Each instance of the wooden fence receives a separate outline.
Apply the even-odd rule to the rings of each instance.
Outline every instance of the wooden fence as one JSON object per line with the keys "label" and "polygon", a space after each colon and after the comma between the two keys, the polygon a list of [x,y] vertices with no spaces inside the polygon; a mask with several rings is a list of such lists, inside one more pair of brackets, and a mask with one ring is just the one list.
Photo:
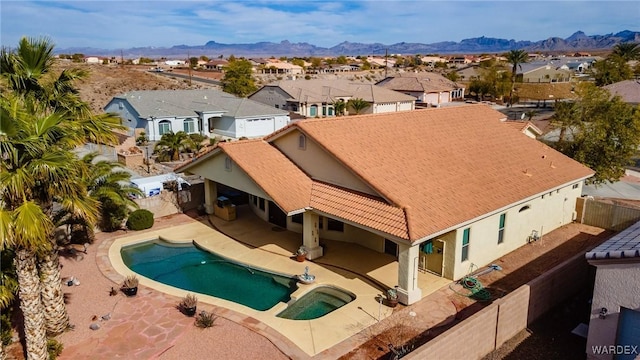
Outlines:
{"label": "wooden fence", "polygon": [[577,214],[577,221],[587,225],[598,227],[609,230],[620,231],[626,228],[632,224],[640,220],[640,209],[587,198],[578,198],[576,206]]}

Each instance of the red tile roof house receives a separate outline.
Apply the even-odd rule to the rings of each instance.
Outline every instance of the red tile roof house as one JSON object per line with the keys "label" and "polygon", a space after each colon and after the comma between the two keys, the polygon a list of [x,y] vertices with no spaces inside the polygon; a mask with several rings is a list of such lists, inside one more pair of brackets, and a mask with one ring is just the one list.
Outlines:
{"label": "red tile roof house", "polygon": [[406,305],[420,300],[422,293],[417,281],[419,269],[429,271],[449,279],[459,279],[466,275],[471,265],[483,266],[540,236],[573,220],[576,200],[581,194],[583,182],[595,173],[588,168],[524,134],[522,130],[504,124],[504,115],[485,105],[480,104],[397,113],[300,120],[262,139],[222,143],[177,170],[199,175],[205,178],[205,202],[208,213],[213,213],[218,183],[249,194],[251,210],[262,218],[290,230],[302,233],[301,242],[309,250],[308,259],[323,257],[320,238],[349,242],[396,256],[398,261],[399,300]]}
{"label": "red tile roof house", "polygon": [[415,97],[419,103],[437,107],[455,100],[462,100],[464,97],[465,88],[439,74],[430,72],[422,72],[418,73],[405,73],[399,74],[393,77],[388,77],[375,84],[376,85]]}

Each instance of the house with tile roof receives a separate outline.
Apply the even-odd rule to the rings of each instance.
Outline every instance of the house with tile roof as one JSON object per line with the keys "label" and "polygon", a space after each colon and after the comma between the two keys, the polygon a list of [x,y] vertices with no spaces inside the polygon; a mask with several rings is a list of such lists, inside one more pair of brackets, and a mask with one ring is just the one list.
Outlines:
{"label": "house with tile roof", "polygon": [[406,73],[400,73],[392,77],[388,77],[375,84],[377,85],[415,97],[418,103],[426,104],[437,107],[452,101],[463,99],[465,90],[464,86],[458,84],[437,73],[429,72],[410,72]]}
{"label": "house with tile roof", "polygon": [[[586,351],[588,359],[636,359],[640,352],[640,222],[637,222],[585,254],[587,261],[596,268],[596,273],[592,300]],[[595,349],[603,346],[615,346],[619,349],[627,349],[628,357],[616,356],[614,352],[609,351],[603,352]],[[618,355],[626,355],[621,351],[617,350]],[[635,345],[635,352],[630,351]]]}
{"label": "house with tile roof", "polygon": [[629,80],[626,80],[604,86],[603,88],[608,90],[612,95],[616,96],[620,96],[624,102],[634,105],[640,104],[640,79],[633,79]]}
{"label": "house with tile roof", "polygon": [[[330,117],[337,116],[333,104],[340,101],[347,102],[351,99],[362,99],[369,103],[368,107],[361,112],[361,114],[374,114],[415,110],[415,98],[401,93],[368,83],[356,82],[344,79],[329,80],[319,79],[283,80],[266,85],[247,97],[250,99],[280,109],[288,110],[306,117]],[[347,108],[345,113],[348,114],[350,109]]]}
{"label": "house with tile roof", "polygon": [[397,260],[400,301],[408,305],[420,299],[422,292],[416,280],[426,272],[450,279],[459,279],[466,275],[471,265],[482,266],[509,252],[527,244],[529,240],[570,222],[575,218],[575,204],[585,180],[595,174],[592,170],[524,134],[521,130],[504,124],[505,116],[483,104],[476,104],[393,113],[300,120],[262,139],[220,143],[206,153],[176,170],[198,175],[205,179],[205,202],[207,211],[213,214],[218,187],[224,186],[248,194],[250,209],[265,221],[302,234],[301,243],[309,250],[308,259],[324,256],[321,238],[348,242],[394,256]]}
{"label": "house with tile roof", "polygon": [[105,107],[104,111],[118,114],[122,119],[122,124],[128,128],[129,135],[133,136],[136,130],[143,130],[151,141],[159,141],[164,133],[183,131],[189,134],[198,133],[209,137],[222,136],[233,138],[247,137],[249,138],[262,137],[286,126],[290,120],[288,112],[270,107],[255,101],[212,89],[204,90],[165,90],[133,91],[115,96]]}

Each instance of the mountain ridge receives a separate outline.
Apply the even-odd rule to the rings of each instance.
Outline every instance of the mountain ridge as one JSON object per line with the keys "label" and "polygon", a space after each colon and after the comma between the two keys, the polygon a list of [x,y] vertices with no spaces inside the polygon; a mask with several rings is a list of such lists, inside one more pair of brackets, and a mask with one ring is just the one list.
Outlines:
{"label": "mountain ridge", "polygon": [[301,56],[382,55],[387,51],[391,54],[456,54],[495,53],[504,52],[515,49],[522,49],[528,51],[568,51],[607,50],[619,43],[626,42],[640,42],[640,32],[628,30],[624,30],[614,34],[598,35],[587,35],[581,31],[577,31],[567,38],[553,37],[542,40],[534,41],[494,38],[482,36],[474,38],[464,39],[459,42],[449,41],[443,41],[429,44],[400,42],[395,44],[387,45],[380,43],[361,43],[345,41],[329,48],[319,47],[307,42],[293,43],[287,40],[283,40],[279,43],[269,42],[263,42],[239,44],[229,44],[219,43],[213,40],[209,41],[203,45],[176,45],[169,47],[137,47],[126,49],[101,49],[89,47],[74,47],[56,50],[56,53],[81,53],[94,56],[155,57],[197,56],[204,55],[208,56],[229,55],[250,57],[271,56]]}

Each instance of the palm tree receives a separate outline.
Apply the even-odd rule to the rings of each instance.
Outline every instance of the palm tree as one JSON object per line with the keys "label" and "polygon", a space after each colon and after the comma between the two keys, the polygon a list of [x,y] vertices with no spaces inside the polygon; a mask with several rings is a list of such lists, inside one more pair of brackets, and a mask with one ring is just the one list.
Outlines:
{"label": "palm tree", "polygon": [[[100,204],[100,218],[99,225],[102,230],[107,231],[111,231],[119,229],[122,222],[126,217],[131,209],[135,209],[139,208],[138,204],[132,200],[131,196],[142,196],[143,192],[138,188],[130,184],[131,174],[123,169],[120,163],[102,160],[95,162],[96,153],[84,155],[83,160],[89,169],[90,173],[86,180],[90,197]],[[86,230],[92,231],[94,227],[90,224],[83,224]]]}
{"label": "palm tree", "polygon": [[616,44],[613,48],[612,54],[619,56],[626,61],[635,60],[640,59],[640,44],[636,43],[632,43],[626,42],[628,43],[622,43]]}
{"label": "palm tree", "polygon": [[[96,219],[97,205],[89,199],[86,188],[82,188],[79,181],[86,172],[83,165],[70,150],[88,140],[100,143],[112,143],[116,141],[112,130],[119,127],[119,119],[111,115],[92,116],[87,104],[81,101],[72,85],[74,81],[82,76],[82,72],[64,71],[57,77],[51,71],[53,62],[52,51],[53,46],[48,39],[22,39],[15,51],[2,50],[0,57],[3,85],[8,91],[3,90],[2,103],[2,123],[0,129],[2,140],[2,171],[0,177],[0,201],[9,215],[23,204],[35,204],[40,207],[42,218],[33,217],[32,222],[51,223],[57,214],[53,211],[55,202],[64,211],[85,217],[90,221]],[[46,226],[41,226],[49,238],[47,244],[28,243],[33,248],[22,248],[16,244],[16,269],[20,286],[21,307],[23,297],[41,300],[46,311],[41,311],[36,315],[41,318],[45,313],[46,329],[52,334],[58,333],[69,327],[69,320],[64,303],[64,296],[61,287],[59,259],[53,240],[53,231]],[[31,293],[35,288],[31,284],[32,279],[25,277],[32,268],[29,264],[38,260],[43,290],[37,296]],[[34,337],[26,342],[40,341],[39,330],[27,328],[27,324],[37,326],[39,321],[26,318],[35,313],[23,311],[25,317],[25,335]],[[38,356],[40,345],[35,348],[33,356]],[[8,216],[12,224],[17,221],[15,217]],[[37,268],[33,266],[37,278]]]}
{"label": "palm tree", "polygon": [[341,98],[340,100],[334,101],[332,104],[334,108],[336,116],[344,115],[344,113],[346,108],[346,104]]}
{"label": "palm tree", "polygon": [[513,94],[516,78],[518,68],[522,69],[521,64],[528,62],[528,55],[526,51],[522,50],[510,50],[506,55],[507,62],[512,64],[512,68],[511,89],[509,95],[509,105],[513,105]]}
{"label": "palm tree", "polygon": [[347,107],[353,109],[353,110],[356,115],[360,114],[361,111],[369,107],[370,105],[368,102],[360,98],[354,98],[347,101]]}
{"label": "palm tree", "polygon": [[174,133],[170,131],[170,132],[163,134],[160,140],[156,144],[154,148],[154,153],[159,153],[161,156],[166,157],[173,161],[179,160],[180,152],[186,150],[192,146],[192,141],[188,134],[183,131],[181,131]]}

